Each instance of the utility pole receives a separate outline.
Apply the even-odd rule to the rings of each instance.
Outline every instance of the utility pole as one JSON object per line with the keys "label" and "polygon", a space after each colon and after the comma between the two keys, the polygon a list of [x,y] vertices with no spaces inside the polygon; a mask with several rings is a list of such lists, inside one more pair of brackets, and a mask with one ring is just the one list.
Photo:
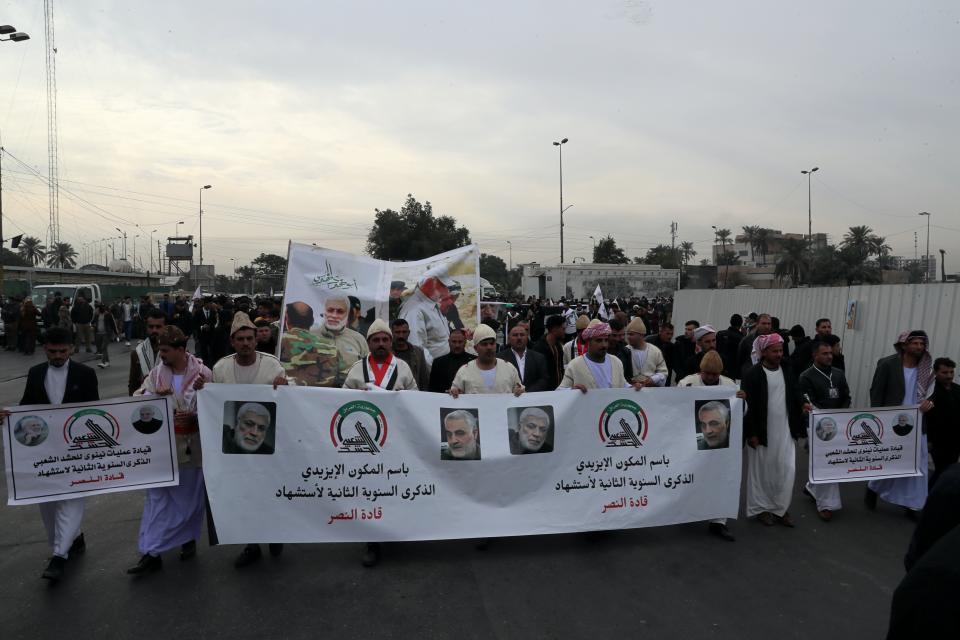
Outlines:
{"label": "utility pole", "polygon": [[563,138],[559,141],[554,141],[553,145],[557,147],[559,152],[559,167],[560,189],[560,263],[563,264],[564,260],[564,227],[563,214],[565,210],[563,203],[563,190],[562,157],[562,145],[568,142],[568,138]]}
{"label": "utility pole", "polygon": [[808,176],[808,250],[812,252],[813,248],[812,231],[812,210],[811,187],[811,179],[813,173],[819,170],[819,167],[814,167],[809,170],[802,170],[801,173]]}
{"label": "utility pole", "polygon": [[[678,227],[677,222],[671,222],[671,248],[672,254],[676,259],[676,238]],[[677,261],[679,266],[679,258]]]}

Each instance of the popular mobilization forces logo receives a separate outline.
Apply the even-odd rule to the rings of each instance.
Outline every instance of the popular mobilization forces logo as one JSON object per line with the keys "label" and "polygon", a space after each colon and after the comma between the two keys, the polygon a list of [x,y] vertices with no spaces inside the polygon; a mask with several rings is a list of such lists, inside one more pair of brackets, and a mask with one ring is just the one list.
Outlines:
{"label": "popular mobilization forces logo", "polygon": [[850,445],[879,445],[883,436],[883,426],[881,421],[874,415],[870,413],[861,413],[853,417],[848,423],[846,429],[846,435]]}
{"label": "popular mobilization forces logo", "polygon": [[609,447],[625,446],[638,447],[642,446],[648,432],[648,419],[641,407],[633,401],[621,399],[613,402],[606,406],[600,416],[599,423],[599,438]]}
{"label": "popular mobilization forces logo", "polygon": [[69,450],[79,450],[118,446],[119,442],[120,429],[118,421],[111,414],[99,409],[88,408],[80,410],[73,414],[66,420],[63,430],[64,438],[68,445]]}
{"label": "popular mobilization forces logo", "polygon": [[387,421],[382,411],[372,403],[364,401],[354,401],[341,406],[332,417],[330,428],[331,439],[338,452],[347,453],[368,453],[375,455],[380,452],[385,443],[387,436]]}

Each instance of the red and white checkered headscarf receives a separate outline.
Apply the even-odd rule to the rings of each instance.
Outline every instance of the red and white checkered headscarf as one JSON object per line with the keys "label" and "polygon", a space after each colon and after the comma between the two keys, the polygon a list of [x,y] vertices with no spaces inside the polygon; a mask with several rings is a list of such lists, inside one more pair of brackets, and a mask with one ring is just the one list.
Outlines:
{"label": "red and white checkered headscarf", "polygon": [[783,338],[777,333],[769,333],[771,334],[757,336],[753,344],[751,354],[751,359],[753,364],[756,364],[760,361],[762,352],[767,348],[774,345],[783,343]]}

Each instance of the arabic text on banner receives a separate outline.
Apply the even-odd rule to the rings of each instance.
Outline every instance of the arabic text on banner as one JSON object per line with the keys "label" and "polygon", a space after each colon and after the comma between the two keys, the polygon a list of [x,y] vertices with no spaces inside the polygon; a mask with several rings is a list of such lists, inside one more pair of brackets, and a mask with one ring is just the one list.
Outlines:
{"label": "arabic text on banner", "polygon": [[[737,517],[741,476],[742,405],[731,389],[593,390],[586,394],[571,390],[513,395],[462,395],[456,400],[444,394],[413,392],[371,392],[316,388],[208,385],[198,396],[207,489],[220,540],[225,543],[375,541],[493,537],[656,526],[721,517]],[[244,432],[235,429],[237,413],[260,408],[237,409],[239,402],[263,405],[271,420],[261,445],[235,446]],[[707,421],[713,425],[707,439],[699,430]]]}
{"label": "arabic text on banner", "polygon": [[179,483],[170,405],[166,397],[138,397],[59,405],[32,405],[13,408],[2,432],[4,445],[9,505],[38,503],[122,491],[175,485]]}
{"label": "arabic text on banner", "polygon": [[809,437],[810,461],[809,470],[810,480],[812,484],[917,476],[921,475],[921,465],[928,462],[920,459],[921,416],[916,406],[903,407],[814,411],[810,416]]}

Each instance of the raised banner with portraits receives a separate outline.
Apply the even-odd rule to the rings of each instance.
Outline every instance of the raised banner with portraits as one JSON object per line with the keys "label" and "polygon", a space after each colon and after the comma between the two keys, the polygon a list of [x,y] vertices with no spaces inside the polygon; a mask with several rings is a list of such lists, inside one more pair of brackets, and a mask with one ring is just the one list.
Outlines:
{"label": "raised banner with portraits", "polygon": [[495,537],[643,527],[737,516],[741,481],[742,405],[731,388],[558,391],[513,395],[449,395],[409,391],[387,392],[257,385],[207,385],[198,396],[206,485],[219,537],[223,543],[381,541]]}
{"label": "raised banner with portraits", "polygon": [[408,322],[409,342],[422,348],[428,362],[449,352],[448,339],[452,328],[474,328],[479,322],[480,281],[479,276],[479,251],[475,245],[459,248],[424,260],[405,262],[388,262],[303,244],[290,243],[284,297],[286,302],[282,319],[283,331],[277,353],[288,375],[304,386],[341,386],[349,369],[366,351],[365,332],[376,317],[388,321],[401,318]]}
{"label": "raised banner with portraits", "polygon": [[922,437],[920,412],[916,406],[861,409],[818,410],[810,414],[809,452],[810,456],[809,472],[810,482],[816,484],[917,476],[921,475],[922,466],[928,463],[922,457],[918,439]]}
{"label": "raised banner with portraits", "polygon": [[33,405],[13,407],[2,431],[4,446],[9,505],[29,504],[83,497],[92,495],[175,485],[179,482],[171,409],[167,398],[154,396],[57,405]]}

